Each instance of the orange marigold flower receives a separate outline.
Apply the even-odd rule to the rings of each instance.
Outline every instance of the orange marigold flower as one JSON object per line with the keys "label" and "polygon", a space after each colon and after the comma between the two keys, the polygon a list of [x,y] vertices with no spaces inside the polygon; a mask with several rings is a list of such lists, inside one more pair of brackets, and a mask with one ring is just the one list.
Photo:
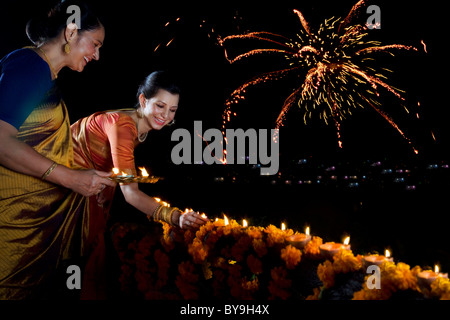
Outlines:
{"label": "orange marigold flower", "polygon": [[251,238],[256,239],[261,239],[263,235],[263,230],[265,230],[261,227],[251,226],[247,228],[247,233]]}
{"label": "orange marigold flower", "polygon": [[281,250],[281,258],[285,261],[287,269],[294,269],[296,266],[301,260],[301,251],[293,246],[289,245],[287,246]]}
{"label": "orange marigold flower", "polygon": [[313,288],[313,294],[310,295],[306,297],[306,300],[319,300],[319,297],[321,290],[320,288]]}
{"label": "orange marigold flower", "polygon": [[239,262],[243,260],[244,258],[244,254],[249,248],[251,244],[252,240],[251,238],[246,235],[243,235],[236,241],[231,250],[231,253],[235,260]]}
{"label": "orange marigold flower", "polygon": [[180,263],[178,267],[179,274],[176,278],[175,283],[178,288],[180,292],[186,300],[198,299],[198,286],[194,284],[199,280],[199,275],[195,271],[195,266],[189,261],[185,261]]}
{"label": "orange marigold flower", "polygon": [[253,239],[252,244],[255,251],[260,258],[267,254],[268,251],[265,242],[261,239]]}
{"label": "orange marigold flower", "polygon": [[267,234],[267,246],[272,247],[276,244],[281,244],[285,242],[286,235],[287,236],[286,232],[285,232],[280,229],[279,229],[273,225],[269,225],[265,230]]}
{"label": "orange marigold flower", "polygon": [[287,278],[287,270],[282,267],[276,267],[271,270],[271,274],[272,280],[270,280],[268,288],[271,294],[270,299],[277,299],[275,298],[288,299],[291,294],[289,290],[287,289],[291,287],[292,281]]}
{"label": "orange marigold flower", "polygon": [[319,264],[318,268],[317,269],[317,274],[319,278],[322,282],[325,287],[328,288],[332,287],[334,284],[335,273],[332,262],[328,260],[326,260],[323,264]]}
{"label": "orange marigold flower", "polygon": [[195,238],[192,243],[188,246],[188,250],[189,254],[193,257],[193,262],[201,264],[205,260],[208,254],[207,250],[206,250],[201,241],[197,238]]}
{"label": "orange marigold flower", "polygon": [[304,253],[311,256],[320,256],[320,251],[319,247],[322,243],[323,245],[323,239],[319,237],[315,236],[313,236],[311,241],[306,245],[304,249]]}
{"label": "orange marigold flower", "polygon": [[170,265],[169,256],[166,254],[159,249],[155,251],[154,256],[156,263],[157,261],[158,267],[158,278],[156,284],[156,288],[161,288],[167,283],[168,277],[168,272]]}

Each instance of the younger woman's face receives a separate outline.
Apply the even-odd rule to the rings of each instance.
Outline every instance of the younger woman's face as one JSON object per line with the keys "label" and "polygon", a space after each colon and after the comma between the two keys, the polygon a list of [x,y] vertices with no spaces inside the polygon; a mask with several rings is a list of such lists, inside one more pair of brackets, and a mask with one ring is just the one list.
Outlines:
{"label": "younger woman's face", "polygon": [[145,126],[150,130],[160,130],[174,119],[176,112],[178,108],[179,98],[179,94],[173,94],[163,89],[159,89],[156,94],[156,95],[149,99],[146,99],[142,93],[140,97],[143,114],[145,121]]}
{"label": "younger woman's face", "polygon": [[81,33],[78,33],[74,40],[70,42],[71,50],[69,57],[68,67],[73,70],[79,72],[83,71],[85,67],[90,61],[95,60],[99,60],[100,56],[99,48],[103,45],[105,35],[105,31],[103,26],[96,29],[85,31]]}

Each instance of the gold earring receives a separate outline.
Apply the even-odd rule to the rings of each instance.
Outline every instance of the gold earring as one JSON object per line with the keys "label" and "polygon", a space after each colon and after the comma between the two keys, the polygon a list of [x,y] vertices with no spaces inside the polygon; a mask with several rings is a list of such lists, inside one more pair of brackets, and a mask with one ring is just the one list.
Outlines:
{"label": "gold earring", "polygon": [[69,54],[71,51],[71,47],[69,42],[65,44],[64,48],[64,52],[67,54]]}
{"label": "gold earring", "polygon": [[139,108],[136,110],[138,118],[142,119],[143,117],[142,111],[141,108]]}

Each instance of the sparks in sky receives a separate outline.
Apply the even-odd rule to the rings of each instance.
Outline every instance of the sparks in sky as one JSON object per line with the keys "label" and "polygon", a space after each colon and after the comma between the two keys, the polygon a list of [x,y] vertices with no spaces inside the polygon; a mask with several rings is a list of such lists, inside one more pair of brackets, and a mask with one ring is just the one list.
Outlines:
{"label": "sparks in sky", "polygon": [[[345,19],[337,18],[331,18],[324,21],[317,30],[313,30],[299,10],[293,10],[301,22],[302,28],[294,39],[270,32],[252,32],[227,36],[219,39],[219,43],[224,49],[226,58],[231,64],[253,56],[263,54],[275,54],[284,56],[286,65],[281,69],[262,74],[249,80],[232,92],[225,104],[225,110],[223,116],[223,129],[230,120],[232,113],[232,106],[242,100],[247,89],[252,86],[269,81],[278,80],[292,73],[296,74],[301,81],[300,85],[295,89],[285,101],[276,122],[277,130],[281,127],[290,108],[296,103],[303,112],[303,118],[305,123],[314,116],[318,116],[327,124],[331,121],[336,127],[339,147],[342,147],[340,128],[343,119],[351,115],[353,109],[369,106],[379,114],[412,145],[411,141],[388,114],[383,110],[379,100],[380,90],[385,90],[401,101],[405,100],[401,91],[388,84],[385,72],[390,70],[379,68],[373,63],[375,55],[383,52],[391,54],[395,50],[410,50],[417,51],[416,47],[399,44],[383,45],[379,41],[366,40],[368,33],[368,26],[359,24],[351,24],[359,11],[366,6],[365,1],[361,0],[354,5]],[[246,39],[259,40],[267,44],[270,48],[254,49],[230,58],[227,48],[229,42]],[[419,152],[413,147],[414,153]]]}

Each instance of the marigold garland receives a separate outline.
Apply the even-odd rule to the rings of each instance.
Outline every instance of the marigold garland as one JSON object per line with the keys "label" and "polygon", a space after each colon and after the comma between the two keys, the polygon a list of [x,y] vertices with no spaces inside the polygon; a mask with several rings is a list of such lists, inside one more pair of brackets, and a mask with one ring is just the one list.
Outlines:
{"label": "marigold garland", "polygon": [[420,267],[417,266],[412,269],[407,264],[400,262],[396,264],[393,262],[387,261],[380,264],[380,289],[375,290],[367,288],[367,280],[368,276],[367,275],[363,284],[363,289],[354,293],[353,300],[388,300],[392,295],[394,293],[401,290],[409,290],[419,291],[417,283],[417,275],[420,271]]}
{"label": "marigold garland", "polygon": [[341,273],[345,273],[358,271],[362,266],[362,257],[358,255],[357,257],[354,256],[351,250],[341,250],[333,256],[333,262],[327,260],[323,263],[318,266],[317,273],[325,288],[329,288],[335,285],[335,275]]}
{"label": "marigold garland", "polygon": [[[119,280],[122,292],[136,297],[140,294],[144,299],[183,299],[190,300],[213,296],[219,299],[287,299],[299,297],[308,300],[322,299],[321,290],[328,290],[340,284],[335,281],[337,274],[362,274],[362,256],[353,254],[352,250],[340,250],[330,261],[321,256],[319,247],[323,242],[322,238],[313,235],[310,242],[302,249],[298,249],[285,240],[295,232],[291,229],[283,230],[271,225],[265,228],[257,226],[243,227],[230,218],[228,226],[220,219],[214,222],[208,222],[197,230],[182,230],[159,221],[160,234],[143,230],[136,226],[118,225],[113,235],[113,244],[122,263]],[[450,281],[446,278],[439,278],[431,284],[430,289],[418,288],[417,275],[422,269],[417,266],[413,268],[404,263],[386,262],[380,265],[381,289],[368,289],[366,281],[370,275],[365,275],[362,289],[353,293],[353,300],[383,300],[390,299],[394,293],[410,290],[426,298],[450,300]],[[306,275],[316,277],[322,286],[315,285],[299,293],[303,289],[295,284],[298,280],[304,287]],[[305,268],[312,268],[313,273],[305,272]]]}

